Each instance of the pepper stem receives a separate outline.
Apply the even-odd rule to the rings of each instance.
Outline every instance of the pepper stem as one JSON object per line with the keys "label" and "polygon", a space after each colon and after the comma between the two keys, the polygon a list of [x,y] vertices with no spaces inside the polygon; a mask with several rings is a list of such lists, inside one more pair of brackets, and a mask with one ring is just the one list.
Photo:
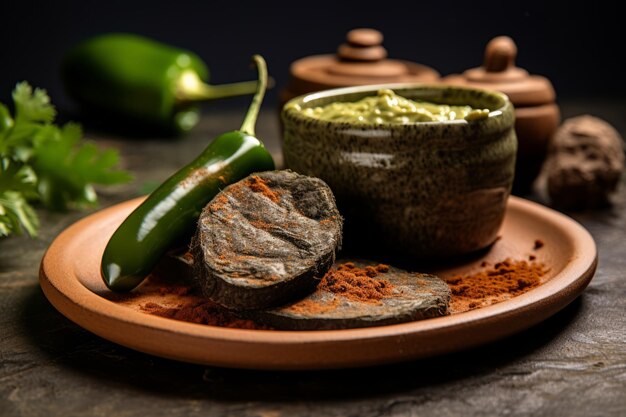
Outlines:
{"label": "pepper stem", "polygon": [[257,88],[257,81],[248,81],[235,83],[216,85],[212,85],[204,83],[195,71],[188,70],[182,73],[178,81],[176,92],[177,99],[182,102],[186,102],[205,101],[230,97],[246,95],[255,93]]}
{"label": "pepper stem", "polygon": [[252,58],[257,68],[258,74],[258,81],[256,87],[256,91],[244,120],[241,126],[240,131],[250,136],[255,136],[255,126],[267,86],[268,78],[266,62],[261,55],[256,54]]}

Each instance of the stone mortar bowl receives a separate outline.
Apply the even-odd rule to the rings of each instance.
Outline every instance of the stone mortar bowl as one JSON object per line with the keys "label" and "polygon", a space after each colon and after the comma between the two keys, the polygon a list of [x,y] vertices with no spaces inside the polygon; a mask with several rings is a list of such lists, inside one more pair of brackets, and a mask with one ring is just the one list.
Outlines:
{"label": "stone mortar bowl", "polygon": [[[449,86],[391,84],[328,90],[296,97],[285,105],[282,112],[284,160],[286,167],[303,174],[319,177],[329,185],[335,194],[340,211],[345,218],[346,246],[353,241],[378,252],[405,259],[443,258],[470,253],[487,247],[495,241],[503,218],[514,175],[517,141],[514,130],[514,110],[506,95],[493,91]],[[351,123],[318,120],[303,114],[299,109],[320,106],[335,102],[356,101],[366,96],[375,95],[380,88],[389,88],[407,98],[451,105],[469,105],[475,108],[488,108],[490,112],[488,118],[471,122],[463,120],[439,122],[420,122],[406,125]]]}

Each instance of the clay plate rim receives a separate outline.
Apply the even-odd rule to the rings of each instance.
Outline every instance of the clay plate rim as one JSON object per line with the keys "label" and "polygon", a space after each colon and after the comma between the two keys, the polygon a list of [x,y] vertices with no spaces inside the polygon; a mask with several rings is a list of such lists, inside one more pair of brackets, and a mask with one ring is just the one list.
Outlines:
{"label": "clay plate rim", "polygon": [[592,237],[582,226],[570,218],[546,207],[517,197],[510,197],[506,216],[528,216],[563,234],[572,248],[562,256],[570,257],[565,267],[546,283],[524,294],[498,304],[455,315],[402,324],[360,329],[312,331],[277,331],[230,329],[178,321],[142,313],[114,303],[94,293],[81,283],[76,274],[77,263],[81,262],[80,254],[89,251],[89,242],[79,248],[74,247],[86,230],[96,227],[110,235],[116,226],[143,198],[134,199],[97,212],[71,225],[54,240],[44,255],[40,269],[40,284],[46,296],[56,309],[80,326],[106,339],[140,351],[172,359],[201,364],[238,368],[283,370],[344,368],[384,364],[426,357],[465,349],[487,343],[521,331],[551,316],[575,299],[585,288],[593,276],[597,263],[597,250]]}

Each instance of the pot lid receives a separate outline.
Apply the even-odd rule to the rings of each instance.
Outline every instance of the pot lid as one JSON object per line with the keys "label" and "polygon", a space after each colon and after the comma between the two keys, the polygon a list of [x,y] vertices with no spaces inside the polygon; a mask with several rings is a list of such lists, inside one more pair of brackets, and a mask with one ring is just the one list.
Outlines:
{"label": "pot lid", "polygon": [[492,39],[487,45],[485,51],[484,64],[480,67],[469,69],[460,75],[452,75],[443,79],[446,83],[470,85],[475,87],[496,90],[502,92],[508,96],[514,105],[523,106],[532,106],[555,102],[555,92],[551,83],[547,78],[537,75],[531,75],[525,70],[515,66],[515,59],[517,55],[517,46],[511,38],[506,36],[500,36]]}
{"label": "pot lid", "polygon": [[354,29],[347,34],[345,43],[339,46],[336,54],[316,55],[303,58],[292,63],[290,70],[292,76],[287,90],[294,95],[331,88],[382,83],[409,82],[433,82],[439,80],[439,73],[430,67],[408,61],[387,59],[387,51],[382,45],[383,37],[382,33],[373,29]]}

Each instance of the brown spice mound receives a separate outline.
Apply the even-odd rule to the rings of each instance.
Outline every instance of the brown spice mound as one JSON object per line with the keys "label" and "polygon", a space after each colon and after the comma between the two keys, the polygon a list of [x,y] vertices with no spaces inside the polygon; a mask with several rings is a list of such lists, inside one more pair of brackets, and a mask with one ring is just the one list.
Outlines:
{"label": "brown spice mound", "polygon": [[516,261],[507,259],[488,268],[473,274],[461,276],[454,276],[445,280],[451,289],[451,311],[456,313],[496,303],[521,294],[541,284],[541,279],[548,271],[543,263],[528,262],[524,260]]}
{"label": "brown spice mound", "polygon": [[337,268],[329,270],[320,283],[318,288],[341,295],[353,301],[366,302],[378,302],[383,298],[393,293],[393,286],[389,281],[382,279],[375,279],[378,275],[389,271],[389,266],[382,264],[360,268],[356,266],[351,261],[338,266]]}
{"label": "brown spice mound", "polygon": [[246,181],[246,185],[254,192],[261,193],[275,203],[279,203],[280,199],[277,193],[272,190],[267,184],[266,180],[257,176],[253,175]]}

